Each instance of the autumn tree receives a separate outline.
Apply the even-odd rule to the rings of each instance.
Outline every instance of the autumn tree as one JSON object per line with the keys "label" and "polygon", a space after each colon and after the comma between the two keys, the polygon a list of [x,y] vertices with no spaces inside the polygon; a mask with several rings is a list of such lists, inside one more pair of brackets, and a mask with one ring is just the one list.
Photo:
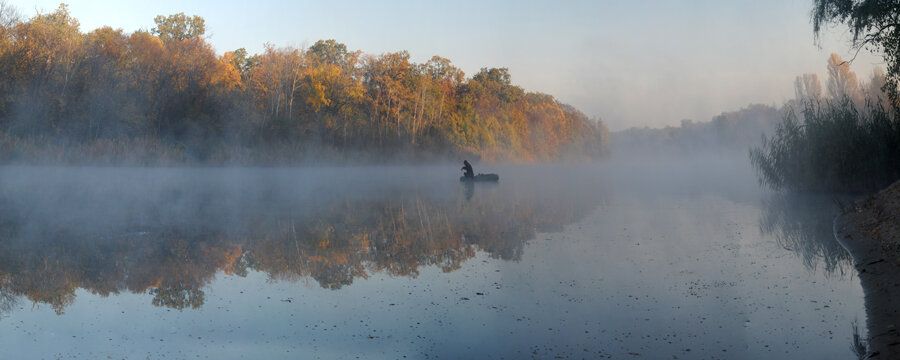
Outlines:
{"label": "autumn tree", "polygon": [[4,30],[8,30],[12,28],[20,22],[20,15],[18,9],[11,5],[5,0],[0,0],[0,29]]}
{"label": "autumn tree", "polygon": [[304,93],[311,118],[317,123],[315,127],[326,133],[332,138],[343,146],[347,145],[347,136],[353,136],[353,130],[367,127],[364,115],[361,110],[365,93],[361,80],[361,69],[359,65],[361,52],[348,52],[346,46],[333,40],[320,40],[308,49],[306,55],[309,61],[301,89]]}
{"label": "autumn tree", "polygon": [[[378,143],[383,146],[386,141],[400,141],[403,134],[405,109],[409,106],[412,96],[411,87],[409,86],[411,65],[408,52],[401,51],[368,58],[364,67],[365,71],[363,80],[371,102],[370,114],[377,123]],[[386,137],[392,131],[395,135],[393,140]]]}
{"label": "autumn tree", "polygon": [[280,133],[285,136],[288,127],[297,127],[293,124],[295,104],[298,98],[298,91],[302,85],[301,81],[304,75],[306,58],[303,50],[291,47],[278,48],[270,44],[266,44],[265,52],[259,56],[259,63],[248,71],[248,85],[258,110],[263,114],[262,123],[263,131],[267,133]]}
{"label": "autumn tree", "polygon": [[181,139],[186,135],[197,136],[199,140],[218,134],[221,130],[221,115],[217,112],[223,109],[214,100],[219,93],[239,89],[240,76],[236,69],[218,59],[209,44],[201,39],[189,39],[182,41],[164,43],[167,55],[159,83],[161,88],[168,89],[161,115],[161,130],[163,135],[170,136]]}
{"label": "autumn tree", "polygon": [[[521,141],[519,136],[515,134],[515,128],[524,129],[524,103],[518,103],[524,95],[524,90],[511,84],[511,76],[507,68],[483,68],[469,80],[462,89],[462,101],[467,112],[467,121],[463,122],[466,147],[474,151],[487,151],[491,153],[491,157],[497,157],[503,148],[507,146],[520,146]],[[512,112],[518,112],[515,116]]]}
{"label": "autumn tree", "polygon": [[795,90],[795,99],[803,103],[817,103],[821,102],[823,95],[821,84],[818,79],[817,74],[803,74],[795,78],[794,86]]}
{"label": "autumn tree", "polygon": [[858,105],[862,105],[862,97],[859,88],[859,82],[854,72],[850,70],[849,63],[843,61],[839,55],[832,53],[828,59],[827,68],[828,73],[827,88],[828,93],[831,99],[838,101],[848,100]]}
{"label": "autumn tree", "polygon": [[858,50],[868,49],[881,54],[885,60],[887,68],[885,92],[889,94],[895,107],[900,105],[900,100],[898,90],[900,83],[900,5],[895,1],[871,0],[813,0],[812,16],[814,32],[818,37],[828,24],[846,24],[853,32],[852,46]]}
{"label": "autumn tree", "polygon": [[39,14],[27,22],[15,27],[14,32],[15,41],[11,49],[4,53],[4,62],[12,66],[10,75],[16,84],[14,101],[20,102],[19,108],[24,111],[19,114],[21,121],[16,122],[11,130],[17,133],[28,133],[32,134],[36,131],[60,131],[60,118],[67,116],[68,95],[69,86],[84,58],[84,36],[80,33],[78,21],[71,16],[66,5],[62,4],[57,10],[46,14]]}
{"label": "autumn tree", "polygon": [[8,114],[9,110],[8,106],[10,99],[8,98],[14,84],[14,64],[9,57],[14,48],[16,37],[15,27],[20,23],[20,17],[17,9],[9,4],[4,0],[0,0],[0,124],[3,123],[3,115]]}
{"label": "autumn tree", "polygon": [[886,87],[887,79],[884,69],[878,67],[874,69],[870,79],[864,86],[861,86],[861,91],[864,98],[872,102],[873,105],[879,106],[885,109],[890,109],[891,107],[890,100],[888,94],[885,94],[883,90]]}
{"label": "autumn tree", "polygon": [[333,39],[327,40],[319,40],[307,50],[307,55],[314,61],[342,66],[346,64],[349,56],[351,56],[345,44],[340,43]]}
{"label": "autumn tree", "polygon": [[204,35],[205,31],[205,21],[202,17],[195,15],[189,17],[183,13],[180,13],[167,16],[159,15],[153,19],[156,25],[151,32],[165,41],[172,40],[177,40],[198,39]]}
{"label": "autumn tree", "polygon": [[115,30],[109,27],[102,27],[87,34],[85,56],[80,92],[81,96],[79,113],[84,115],[79,117],[81,126],[86,126],[86,136],[89,141],[98,138],[118,138],[132,135],[132,131],[138,128],[131,122],[135,119],[137,112],[135,100],[128,91],[128,85],[132,78],[125,70],[131,54],[128,38],[121,29]]}
{"label": "autumn tree", "polygon": [[342,154],[347,150],[382,155],[412,151],[417,154],[467,154],[496,159],[538,160],[558,157],[577,148],[589,149],[599,124],[546,94],[530,93],[512,83],[508,68],[485,68],[470,79],[448,59],[436,56],[423,63],[414,63],[406,50],[368,56],[333,39],[316,41],[310,48],[278,47],[268,44],[262,54],[249,54],[244,47],[218,55],[203,37],[206,28],[203,18],[182,13],[156,17],[153,30],[128,33],[105,26],[85,34],[65,6],[20,22],[16,11],[0,1],[0,161],[29,152],[19,145],[41,143],[32,149],[53,148],[57,156],[79,157],[69,150],[76,146],[96,154],[112,151],[128,152],[137,145],[171,156],[174,161],[226,161],[234,145],[239,153],[271,159],[301,157],[306,148]]}
{"label": "autumn tree", "polygon": [[433,56],[429,61],[424,64],[424,74],[429,77],[432,83],[432,89],[435,100],[428,112],[432,121],[443,119],[444,111],[450,106],[457,95],[457,89],[463,82],[465,76],[464,72],[452,64],[450,60],[439,56]]}

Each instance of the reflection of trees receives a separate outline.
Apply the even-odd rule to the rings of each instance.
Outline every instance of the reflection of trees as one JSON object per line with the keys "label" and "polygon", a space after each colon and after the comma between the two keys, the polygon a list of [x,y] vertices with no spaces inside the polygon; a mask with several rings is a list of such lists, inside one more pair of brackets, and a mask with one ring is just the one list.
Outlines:
{"label": "reflection of trees", "polygon": [[396,276],[417,276],[421,266],[436,266],[447,272],[455,270],[480,250],[495,258],[514,261],[521,258],[525,242],[535,236],[536,231],[557,231],[587,211],[568,198],[556,198],[508,199],[488,193],[470,201],[457,202],[453,199],[433,200],[418,196],[408,198],[397,194],[384,195],[359,202],[338,201],[326,206],[315,217],[280,220],[270,223],[255,224],[260,228],[252,230],[255,238],[245,243],[252,268],[265,272],[274,278],[283,279],[313,278],[323,287],[336,289],[349,284],[357,277],[367,278],[371,273],[381,272]]}
{"label": "reflection of trees", "polygon": [[160,287],[152,289],[148,292],[154,296],[152,304],[156,306],[164,306],[181,310],[189,307],[195,309],[201,308],[204,302],[205,294],[202,290],[194,288]]}
{"label": "reflection of trees", "polygon": [[18,302],[18,296],[9,290],[8,287],[9,285],[6,277],[0,272],[0,320],[6,314],[10,312],[14,309]]}
{"label": "reflection of trees", "polygon": [[821,262],[826,272],[830,274],[837,272],[843,274],[851,263],[850,257],[846,250],[834,239],[833,228],[833,220],[838,211],[833,198],[824,196],[778,194],[767,199],[763,205],[763,212],[760,222],[760,228],[764,234],[773,235],[779,245],[798,254],[807,268],[815,269]]}
{"label": "reflection of trees", "polygon": [[277,203],[268,195],[253,199],[251,204],[240,204],[251,209],[235,223],[221,220],[209,193],[192,195],[187,205],[196,218],[164,221],[152,211],[159,211],[159,204],[143,205],[152,210],[137,209],[124,223],[106,224],[102,227],[76,222],[56,222],[52,216],[27,221],[25,211],[0,201],[0,241],[0,314],[12,308],[19,297],[49,305],[60,314],[75,300],[75,291],[80,288],[105,297],[126,291],[153,295],[152,305],[181,309],[202,307],[205,297],[203,289],[220,271],[228,275],[246,276],[248,269],[264,272],[272,279],[293,281],[311,278],[324,288],[337,289],[375,273],[416,277],[422,267],[435,266],[446,272],[454,271],[480,251],[494,258],[516,261],[521,258],[525,244],[539,231],[558,231],[597,205],[590,196],[552,192],[534,191],[517,194],[502,193],[500,187],[479,188],[477,196],[465,201],[463,188],[457,196],[422,195],[387,191],[372,195],[318,196],[305,202],[287,201]]}
{"label": "reflection of trees", "polygon": [[851,344],[850,346],[851,350],[857,358],[861,360],[866,358],[868,345],[866,340],[860,333],[858,324],[854,321],[851,325],[852,331]]}
{"label": "reflection of trees", "polygon": [[48,227],[36,232],[13,231],[4,233],[0,239],[0,279],[6,294],[25,297],[34,302],[48,304],[59,314],[75,300],[75,289],[82,288],[102,296],[118,293],[123,290],[138,292],[150,291],[154,296],[153,305],[181,308],[189,307],[198,308],[203,303],[203,294],[200,288],[207,284],[219,269],[227,270],[240,254],[240,249],[218,237],[191,236],[189,240],[171,233],[163,232],[157,236],[124,236],[107,239],[100,239],[78,232]]}
{"label": "reflection of trees", "polygon": [[140,249],[145,257],[142,262],[131,264],[125,284],[129,290],[140,293],[149,289],[154,298],[152,303],[157,306],[165,306],[178,309],[202,307],[205,293],[199,289],[209,283],[218,270],[230,270],[242,255],[242,250],[238,245],[226,240],[219,234],[203,232],[195,233],[165,232],[161,239],[149,239],[150,243]]}

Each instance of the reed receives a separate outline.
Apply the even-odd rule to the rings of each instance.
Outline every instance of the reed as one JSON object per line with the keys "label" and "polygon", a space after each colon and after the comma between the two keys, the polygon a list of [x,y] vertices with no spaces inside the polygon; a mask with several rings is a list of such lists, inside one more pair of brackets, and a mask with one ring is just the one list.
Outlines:
{"label": "reed", "polygon": [[848,98],[839,101],[805,102],[799,116],[794,110],[788,111],[783,120],[777,127],[773,137],[763,137],[761,145],[750,150],[750,159],[756,170],[761,184],[775,190],[784,190],[800,192],[832,192],[855,193],[869,192],[885,187],[900,177],[900,127],[895,110],[887,110],[879,104],[868,103],[862,112]]}

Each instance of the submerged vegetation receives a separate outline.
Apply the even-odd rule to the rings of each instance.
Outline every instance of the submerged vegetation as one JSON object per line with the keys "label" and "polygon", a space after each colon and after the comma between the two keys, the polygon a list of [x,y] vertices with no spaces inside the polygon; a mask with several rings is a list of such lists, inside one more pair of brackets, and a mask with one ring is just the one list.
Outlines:
{"label": "submerged vegetation", "polygon": [[412,62],[406,51],[374,55],[351,50],[335,40],[321,40],[306,48],[266,46],[264,53],[252,55],[242,48],[218,56],[204,38],[205,24],[201,17],[181,14],[155,17],[156,28],[127,33],[106,26],[83,34],[65,6],[22,22],[16,12],[5,4],[0,7],[0,151],[0,162],[105,163],[283,163],[311,159],[345,159],[361,155],[372,159],[409,154],[414,158],[462,155],[491,159],[524,161],[602,156],[609,142],[605,125],[547,94],[529,92],[513,84],[507,68],[484,68],[470,79],[447,59],[437,56],[422,64]]}

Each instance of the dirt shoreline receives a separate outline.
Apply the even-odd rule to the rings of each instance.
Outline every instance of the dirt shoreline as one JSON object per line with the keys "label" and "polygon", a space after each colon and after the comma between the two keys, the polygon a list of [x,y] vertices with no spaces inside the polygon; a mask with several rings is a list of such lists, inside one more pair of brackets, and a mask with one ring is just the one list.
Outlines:
{"label": "dirt shoreline", "polygon": [[900,310],[898,306],[900,302],[900,220],[900,184],[900,180],[887,188],[855,204],[834,220],[834,233],[837,240],[850,253],[864,292],[868,334],[867,339],[867,355],[863,358],[894,359],[900,358]]}

